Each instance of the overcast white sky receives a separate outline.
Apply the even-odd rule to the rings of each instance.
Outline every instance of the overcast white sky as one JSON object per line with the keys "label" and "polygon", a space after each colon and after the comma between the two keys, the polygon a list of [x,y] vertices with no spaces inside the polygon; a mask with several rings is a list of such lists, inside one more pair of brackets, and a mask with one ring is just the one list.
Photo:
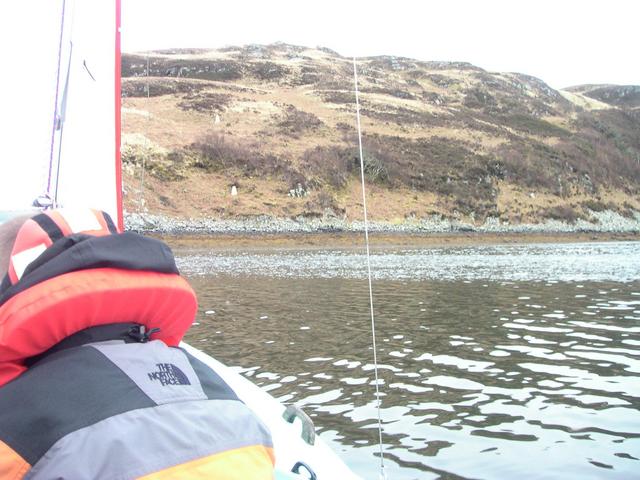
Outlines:
{"label": "overcast white sky", "polygon": [[467,61],[491,71],[515,71],[540,77],[555,88],[586,83],[640,84],[639,40],[640,0],[389,0],[324,0],[320,1],[288,0],[122,0],[122,38],[124,51],[179,47],[215,47],[280,41],[297,45],[329,47],[346,56],[380,55],[387,54],[426,60]]}

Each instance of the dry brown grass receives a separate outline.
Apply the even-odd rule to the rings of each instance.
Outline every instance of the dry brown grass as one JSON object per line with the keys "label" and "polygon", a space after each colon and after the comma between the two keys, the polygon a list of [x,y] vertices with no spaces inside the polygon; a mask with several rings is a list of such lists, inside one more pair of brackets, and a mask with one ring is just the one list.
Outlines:
{"label": "dry brown grass", "polygon": [[[393,61],[373,59],[360,62],[365,148],[383,160],[385,175],[369,182],[372,218],[395,221],[438,213],[448,217],[474,214],[477,221],[491,214],[512,221],[537,221],[565,206],[582,213],[588,200],[614,205],[620,210],[640,207],[640,167],[636,167],[632,155],[640,155],[640,135],[632,117],[609,114],[613,107],[576,92],[553,93],[541,82],[514,74],[496,74],[443,64],[424,64],[411,70],[385,70]],[[230,48],[223,51],[189,51],[179,54],[181,66],[193,61],[202,68],[212,61],[244,72],[241,78],[225,81],[188,78],[152,78],[152,83],[161,90],[165,81],[168,95],[123,98],[123,133],[140,134],[168,155],[188,153],[187,165],[197,166],[202,151],[191,147],[211,135],[227,139],[231,144],[247,146],[242,158],[220,158],[223,171],[189,170],[182,181],[162,182],[150,174],[146,199],[149,210],[177,216],[229,216],[261,213],[287,217],[306,214],[320,214],[328,207],[350,219],[358,219],[361,201],[356,194],[357,176],[348,162],[341,166],[309,165],[307,154],[316,149],[355,149],[355,114],[349,61],[322,50],[269,45],[260,52],[251,48]],[[310,191],[307,199],[292,199],[285,194],[299,178]],[[136,173],[130,170],[126,177],[129,208],[135,210]],[[464,103],[473,89],[489,93],[492,100],[469,107]],[[335,103],[324,101],[328,92],[339,92],[346,101]],[[147,79],[132,77],[130,90],[138,93]],[[239,197],[230,199],[230,182],[241,183]],[[158,66],[178,57],[166,51],[159,55]],[[492,165],[501,165],[497,174]]]}

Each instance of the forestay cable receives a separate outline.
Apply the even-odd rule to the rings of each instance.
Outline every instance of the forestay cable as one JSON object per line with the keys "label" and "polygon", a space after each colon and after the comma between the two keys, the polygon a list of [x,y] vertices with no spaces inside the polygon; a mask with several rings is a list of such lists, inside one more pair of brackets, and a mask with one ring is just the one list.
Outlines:
{"label": "forestay cable", "polygon": [[382,437],[381,406],[378,371],[376,339],[374,309],[373,301],[369,238],[368,231],[368,219],[366,201],[364,158],[363,154],[360,112],[358,80],[356,58],[353,56],[353,64],[356,106],[357,127],[360,163],[362,190],[364,224],[368,280],[370,311],[374,365],[375,389],[377,409],[380,462],[380,478],[384,480],[386,476],[384,468],[384,459]]}
{"label": "forestay cable", "polygon": [[57,68],[53,116],[51,134],[50,145],[49,164],[46,189],[46,197],[51,198],[53,168],[54,164],[54,150],[56,131],[60,130],[61,126],[61,121],[58,102],[59,100],[59,94],[60,80],[62,61],[62,51],[64,35],[66,6],[66,1],[63,0],[61,6],[60,31],[58,43],[58,47]]}
{"label": "forestay cable", "polygon": [[[34,200],[33,206],[45,209],[59,207],[58,200],[60,174],[62,158],[62,147],[70,78],[73,58],[73,42],[76,6],[73,0],[69,2],[62,0],[61,5],[60,36],[59,34],[56,80],[53,121],[51,133],[49,163],[46,191]],[[63,90],[60,97],[60,87],[62,71],[62,60],[65,31],[69,31],[67,64]],[[69,21],[64,19],[69,15],[67,3],[71,3],[71,27],[68,27]],[[58,135],[57,150],[55,150],[56,134]]]}
{"label": "forestay cable", "polygon": [[150,115],[150,82],[149,78],[150,72],[150,55],[147,51],[146,62],[146,80],[145,84],[146,96],[146,120],[145,125],[144,146],[145,148],[142,154],[142,160],[139,193],[140,198],[139,199],[138,214],[145,214],[145,200],[144,196],[145,186],[145,179],[146,159],[147,155],[150,155],[151,147],[150,142],[148,137],[149,133]]}
{"label": "forestay cable", "polygon": [[64,129],[64,125],[66,118],[66,109],[67,105],[69,81],[71,73],[71,64],[73,56],[73,43],[70,39],[69,46],[69,56],[65,84],[59,113],[58,113],[60,136],[58,144],[57,163],[55,186],[53,193],[53,206],[54,208],[58,206],[58,195],[62,155],[62,144]]}

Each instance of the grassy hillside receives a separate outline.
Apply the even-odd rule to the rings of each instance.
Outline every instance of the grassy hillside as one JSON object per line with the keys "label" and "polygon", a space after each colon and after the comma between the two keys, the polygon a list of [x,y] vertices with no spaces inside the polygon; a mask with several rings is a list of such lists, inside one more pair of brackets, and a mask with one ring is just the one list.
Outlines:
{"label": "grassy hillside", "polygon": [[[627,215],[640,207],[640,87],[591,85],[556,91],[539,79],[520,74],[488,72],[469,64],[450,62],[423,62],[397,57],[375,57],[358,59],[365,164],[371,214],[375,220],[399,221],[436,214],[479,222],[490,216],[514,223],[556,218],[571,221],[608,208]],[[332,216],[354,220],[361,216],[352,62],[332,51],[277,44],[209,50],[175,50],[123,56],[123,118],[126,208],[176,216],[229,218],[265,214],[281,217]],[[239,195],[230,195],[234,184]]]}

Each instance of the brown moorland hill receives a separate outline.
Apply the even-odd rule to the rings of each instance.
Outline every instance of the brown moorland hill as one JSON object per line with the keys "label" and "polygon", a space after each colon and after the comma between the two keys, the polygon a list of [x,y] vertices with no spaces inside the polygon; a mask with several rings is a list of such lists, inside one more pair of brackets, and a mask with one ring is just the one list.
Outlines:
{"label": "brown moorland hill", "polygon": [[[375,220],[398,221],[436,214],[478,222],[492,216],[508,222],[537,222],[551,217],[570,221],[589,217],[592,211],[613,210],[628,215],[640,209],[640,86],[587,85],[556,91],[537,78],[521,74],[489,72],[469,64],[457,62],[426,62],[405,58],[381,56],[358,59],[365,168],[371,214]],[[148,211],[179,217],[212,217],[229,218],[264,214],[281,217],[333,215],[355,221],[361,214],[352,60],[327,49],[275,44],[207,50],[170,50],[123,55],[123,118],[126,206],[129,211],[140,211],[143,196]],[[234,185],[239,195],[230,195]]]}

